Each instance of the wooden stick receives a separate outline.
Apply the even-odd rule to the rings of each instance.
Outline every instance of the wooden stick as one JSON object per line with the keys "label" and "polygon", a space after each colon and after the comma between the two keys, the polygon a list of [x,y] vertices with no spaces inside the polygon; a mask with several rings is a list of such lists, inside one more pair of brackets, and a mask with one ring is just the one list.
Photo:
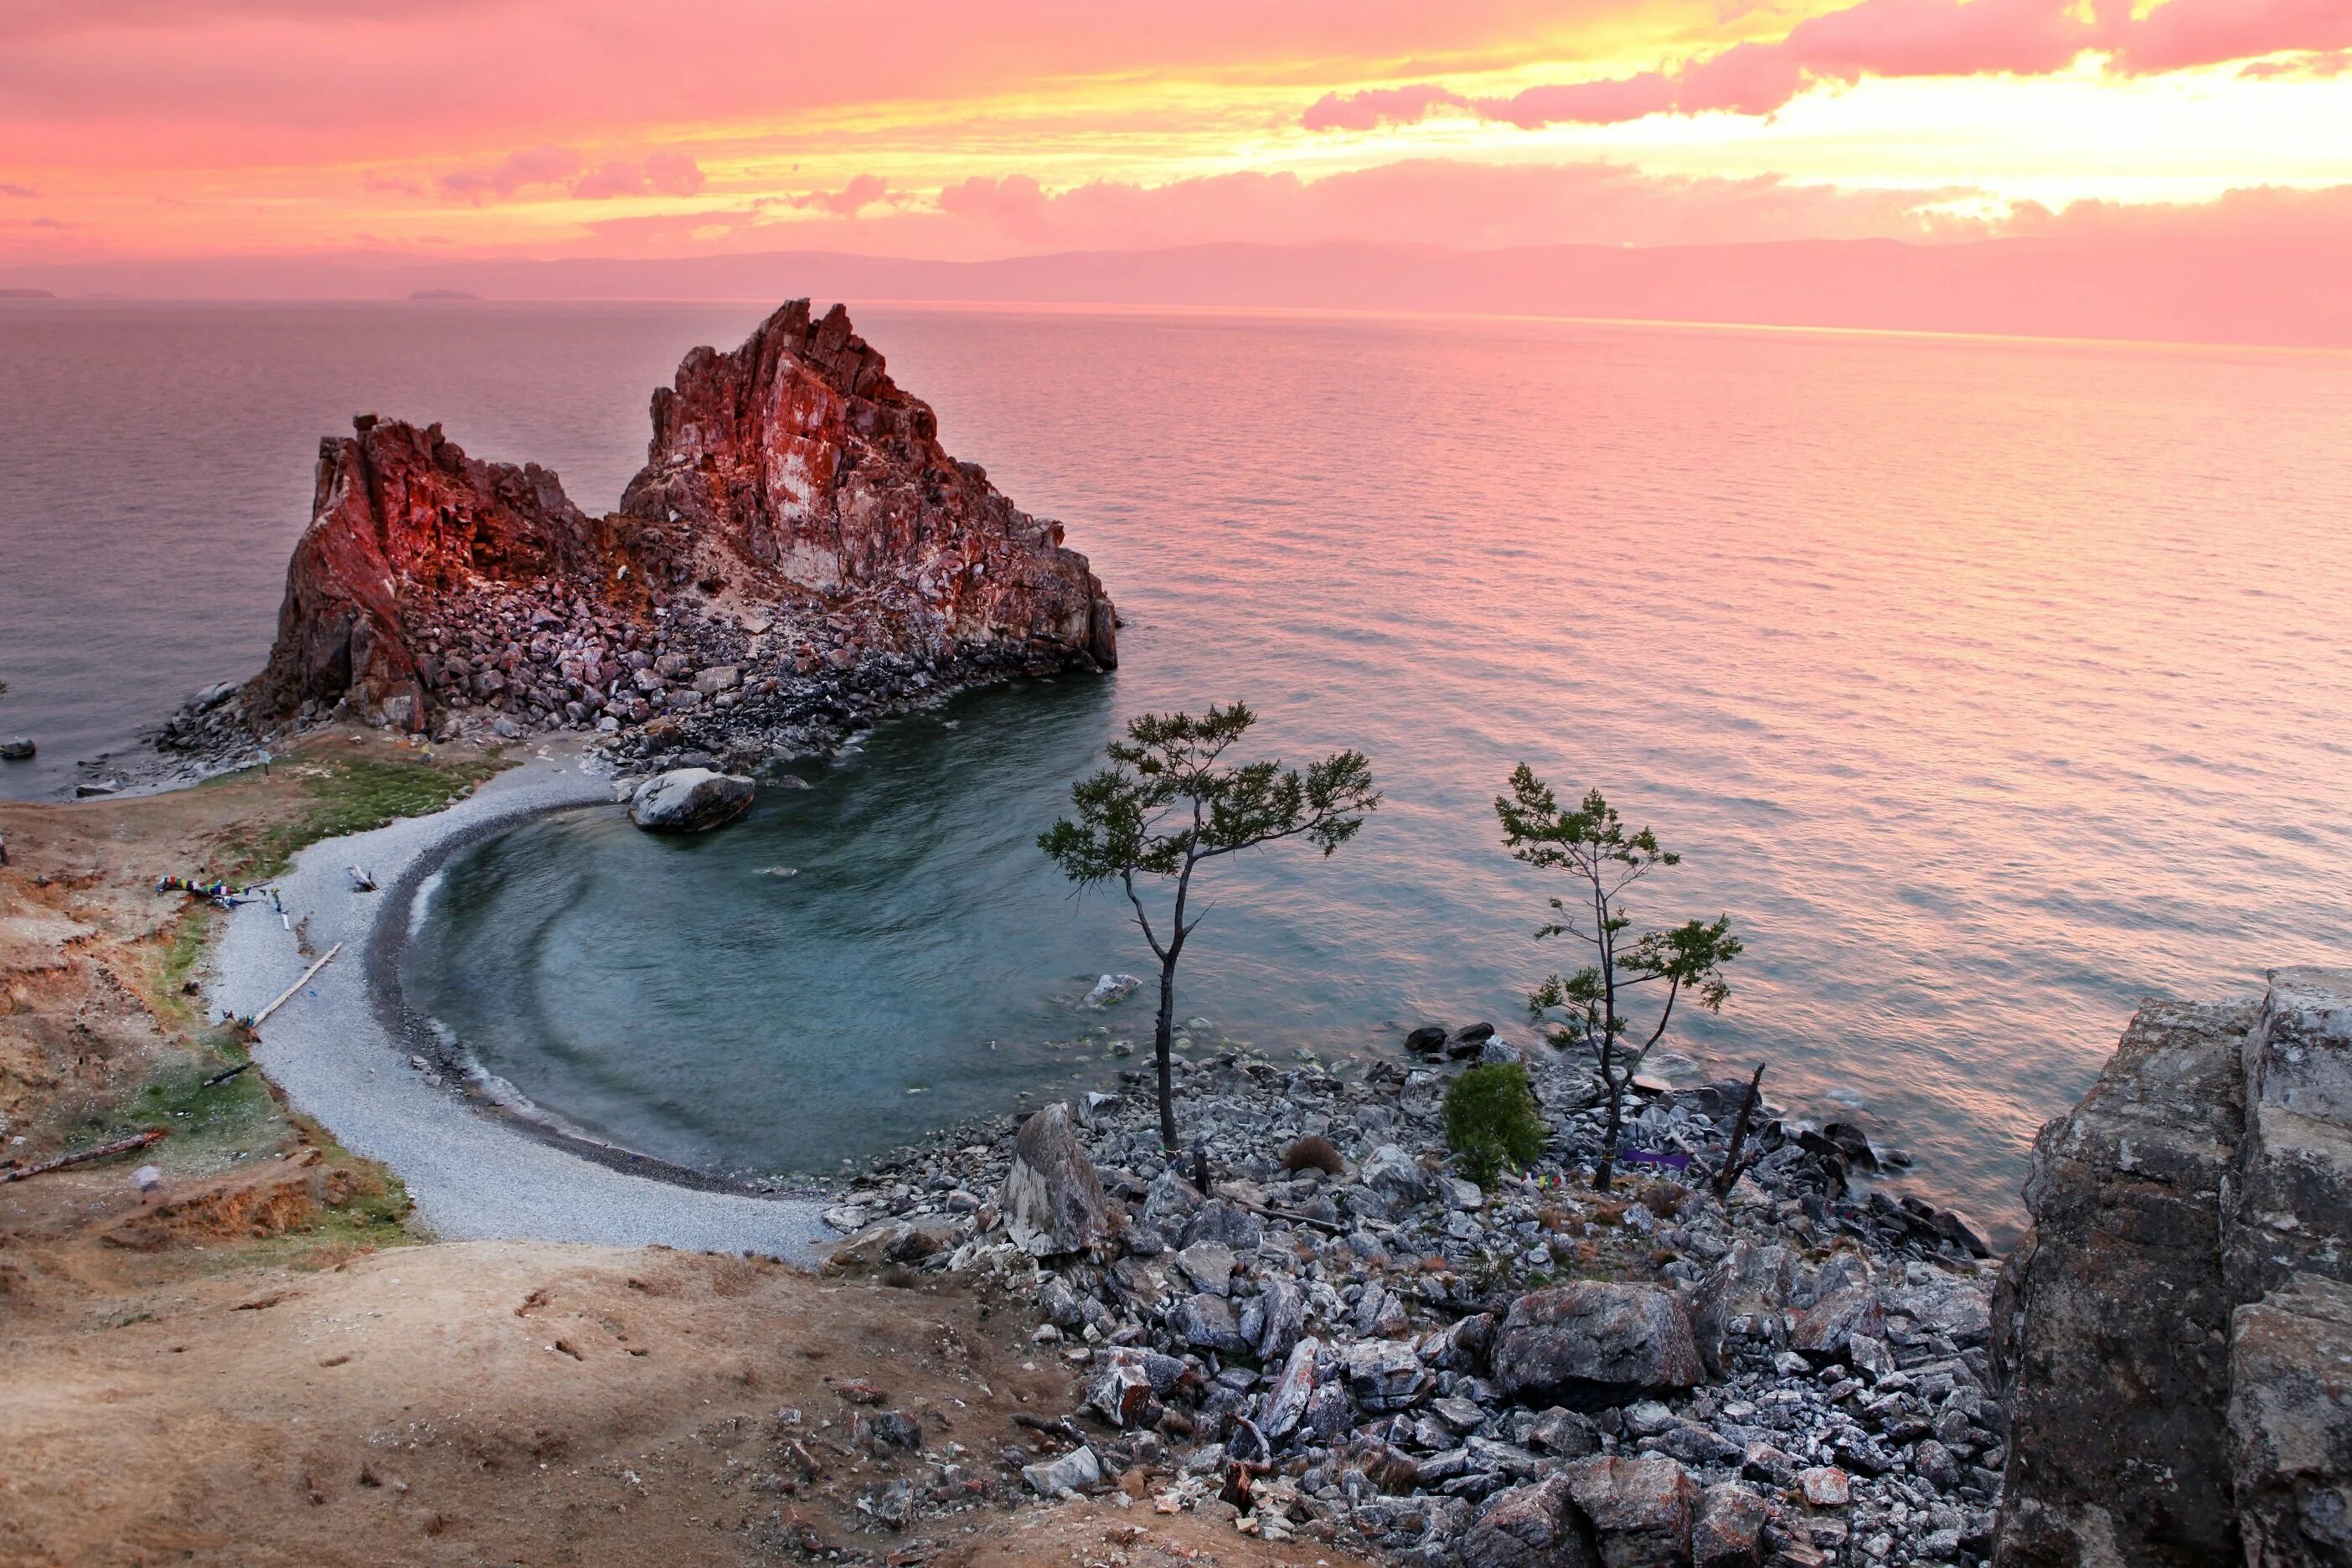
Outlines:
{"label": "wooden stick", "polygon": [[1759,1062],[1743,1098],[1724,1164],[1710,1184],[1718,1200],[1727,1199],[1746,1168],[1741,1162],[1749,1123],[1760,1097],[1760,1080],[1767,1064]]}
{"label": "wooden stick", "polygon": [[0,1184],[11,1183],[60,1169],[141,1149],[169,1136],[169,1129],[153,1129],[134,1136],[94,1148],[58,1157],[24,1168],[0,1171]]}
{"label": "wooden stick", "polygon": [[248,1020],[248,1026],[256,1028],[277,1010],[301,991],[320,971],[340,952],[341,943],[337,943],[308,969],[296,983]]}

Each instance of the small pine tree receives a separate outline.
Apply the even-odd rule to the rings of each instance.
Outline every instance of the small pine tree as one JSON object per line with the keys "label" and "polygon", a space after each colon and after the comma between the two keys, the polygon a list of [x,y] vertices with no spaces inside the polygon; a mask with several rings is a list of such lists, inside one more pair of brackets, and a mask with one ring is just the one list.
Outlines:
{"label": "small pine tree", "polygon": [[1482,1188],[1492,1189],[1506,1164],[1523,1166],[1534,1162],[1542,1152],[1548,1135],[1523,1066],[1514,1063],[1473,1067],[1455,1079],[1445,1094],[1443,1116],[1447,1144],[1461,1169]]}

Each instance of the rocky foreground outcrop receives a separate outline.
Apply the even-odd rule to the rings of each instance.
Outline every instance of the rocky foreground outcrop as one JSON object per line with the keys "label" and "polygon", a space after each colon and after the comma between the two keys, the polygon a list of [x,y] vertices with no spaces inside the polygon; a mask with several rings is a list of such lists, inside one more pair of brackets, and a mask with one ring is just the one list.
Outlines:
{"label": "rocky foreground outcrop", "polygon": [[[1154,1517],[1207,1514],[1269,1541],[1295,1535],[1427,1568],[1810,1568],[1982,1563],[1993,1536],[2006,1429],[1986,1359],[1990,1273],[1927,1207],[1846,1188],[1857,1161],[1895,1162],[1847,1126],[1845,1143],[1774,1114],[1756,1131],[1767,1158],[1722,1201],[1698,1178],[1723,1155],[1745,1082],[1643,1096],[1629,1137],[1694,1158],[1684,1177],[1625,1175],[1612,1195],[1588,1186],[1607,1122],[1580,1063],[1545,1049],[1525,1052],[1480,1026],[1438,1037],[1425,1064],[1264,1057],[1193,1019],[1180,1036],[1174,1079],[1179,1122],[1201,1154],[1163,1155],[1148,1072],[1011,1123],[961,1127],[857,1181],[825,1218],[846,1234],[829,1269],[959,1273],[1037,1310],[1033,1349],[1083,1371],[1084,1400],[1036,1415],[1039,1441],[1002,1456],[1041,1494],[1109,1489],[1150,1499]],[[1440,1110],[1450,1074],[1474,1062],[1525,1058],[1552,1131],[1532,1168],[1486,1191],[1447,1169]],[[950,1488],[918,1488],[905,1510],[908,1532],[958,1506]]]}
{"label": "rocky foreground outcrop", "polygon": [[2007,1568],[2247,1563],[2258,1568],[2352,1563],[2352,970],[2293,969],[2277,973],[2260,1007],[2151,1005],[2137,1016],[2089,1097],[2040,1136],[2025,1195],[2035,1224],[2008,1261],[1995,1309],[1994,1341],[2010,1391],[2012,1437],[1996,1564]]}
{"label": "rocky foreground outcrop", "polygon": [[1061,525],[1020,511],[978,468],[944,451],[930,407],[898,387],[839,306],[818,320],[800,300],[780,308],[733,353],[697,348],[654,398],[648,458],[614,514],[593,518],[571,501],[552,471],[470,458],[439,428],[359,416],[353,435],[322,441],[311,522],[294,550],[276,642],[265,670],[236,695],[192,705],[166,728],[164,742],[195,750],[228,738],[336,716],[441,738],[487,731],[508,737],[562,727],[604,730],[629,755],[746,765],[819,746],[879,707],[1006,673],[1115,665],[1117,614],[1083,556],[1065,547]]}

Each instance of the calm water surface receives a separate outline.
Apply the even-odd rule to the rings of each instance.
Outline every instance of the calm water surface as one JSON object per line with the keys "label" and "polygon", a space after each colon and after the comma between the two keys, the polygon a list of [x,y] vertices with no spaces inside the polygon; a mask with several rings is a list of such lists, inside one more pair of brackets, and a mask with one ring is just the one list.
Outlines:
{"label": "calm water surface", "polygon": [[[1245,697],[1286,755],[1353,743],[1370,752],[1390,805],[1337,859],[1278,854],[1225,870],[1179,1005],[1260,1046],[1391,1048],[1396,1024],[1487,1017],[1523,1036],[1517,997],[1566,953],[1530,942],[1548,888],[1500,853],[1488,801],[1521,758],[1568,791],[1595,784],[1687,857],[1641,907],[1662,921],[1729,911],[1748,940],[1727,1008],[1687,1037],[1704,1068],[1763,1060],[1792,1108],[1857,1111],[1920,1156],[1917,1187],[2006,1219],[2032,1130],[2087,1084],[2138,995],[2249,993],[2267,967],[2352,951],[2352,356],[1538,323],[870,309],[859,324],[940,413],[944,437],[1031,510],[1065,519],[1129,617],[1118,674],[987,692],[887,727],[725,836],[661,842],[596,812],[540,823],[472,851],[435,890],[410,987],[498,1071],[574,1121],[659,1153],[735,1168],[818,1169],[961,1113],[1108,1074],[1105,1043],[1066,1003],[1096,973],[1149,958],[1108,899],[1073,900],[1030,843],[1125,713]],[[0,313],[0,671],[15,681],[0,725],[41,735],[45,763],[0,773],[0,789],[49,789],[205,679],[247,673],[266,650],[286,552],[306,517],[314,443],[360,408],[441,420],[469,452],[550,462],[584,506],[609,507],[643,453],[645,396],[690,343],[739,342],[759,307],[35,307]],[[1107,1020],[1130,1038],[1149,1027],[1140,1004]]]}

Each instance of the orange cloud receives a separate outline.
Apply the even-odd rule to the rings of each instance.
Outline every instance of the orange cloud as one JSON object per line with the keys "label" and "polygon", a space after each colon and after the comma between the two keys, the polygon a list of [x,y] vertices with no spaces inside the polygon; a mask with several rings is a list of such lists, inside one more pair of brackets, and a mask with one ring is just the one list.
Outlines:
{"label": "orange cloud", "polygon": [[1306,110],[1299,123],[1307,130],[1367,130],[1382,123],[1412,123],[1444,107],[1528,129],[1557,123],[1613,124],[1662,113],[1769,115],[1815,86],[1863,79],[1992,75],[2048,76],[2066,70],[2089,52],[2105,50],[2118,73],[2145,74],[2287,54],[2323,60],[2352,45],[2352,5],[2344,0],[2169,0],[2135,22],[2127,0],[2099,0],[2087,16],[2075,0],[1863,0],[1854,5],[1804,19],[1776,42],[1749,41],[1694,57],[1669,69],[1533,88],[1508,98],[1473,98],[1433,83],[1326,95]]}

